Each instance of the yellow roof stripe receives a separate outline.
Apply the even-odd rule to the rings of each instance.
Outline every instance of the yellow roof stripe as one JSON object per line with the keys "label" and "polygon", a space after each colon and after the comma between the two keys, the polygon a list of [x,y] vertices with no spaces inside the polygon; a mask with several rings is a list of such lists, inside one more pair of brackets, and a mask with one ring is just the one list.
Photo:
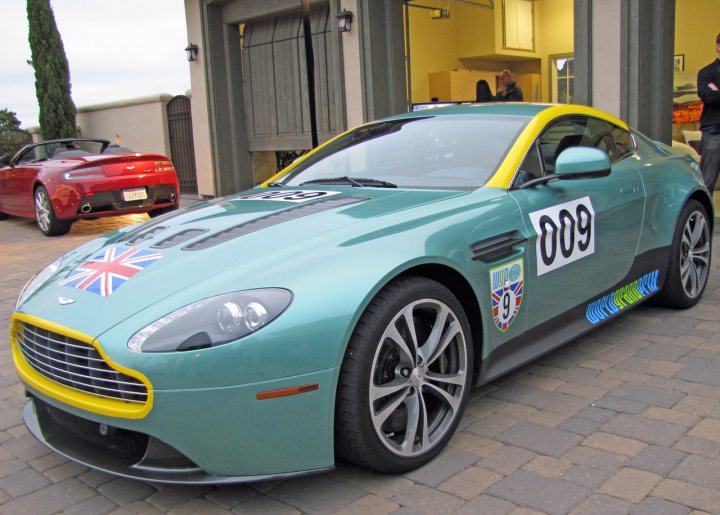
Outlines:
{"label": "yellow roof stripe", "polygon": [[563,116],[578,115],[589,116],[607,121],[626,130],[629,130],[626,123],[613,116],[591,107],[578,105],[555,105],[540,112],[528,123],[519,136],[501,165],[496,172],[484,186],[504,189],[508,188],[517,169],[532,143],[543,129],[552,121]]}

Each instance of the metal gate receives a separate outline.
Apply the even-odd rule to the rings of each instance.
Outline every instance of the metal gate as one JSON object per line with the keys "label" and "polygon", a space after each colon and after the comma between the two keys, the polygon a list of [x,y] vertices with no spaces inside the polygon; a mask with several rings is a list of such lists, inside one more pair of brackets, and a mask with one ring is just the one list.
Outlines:
{"label": "metal gate", "polygon": [[190,100],[187,96],[181,95],[173,98],[167,105],[167,110],[171,157],[177,172],[181,193],[198,194],[194,149]]}
{"label": "metal gate", "polygon": [[22,147],[33,142],[31,134],[29,132],[19,129],[0,129],[0,156],[7,155],[11,156]]}

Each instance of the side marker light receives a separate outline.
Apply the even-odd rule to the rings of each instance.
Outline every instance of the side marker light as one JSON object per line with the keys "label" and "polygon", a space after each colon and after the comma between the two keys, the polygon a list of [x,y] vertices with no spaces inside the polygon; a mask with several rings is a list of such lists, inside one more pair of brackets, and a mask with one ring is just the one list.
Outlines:
{"label": "side marker light", "polygon": [[319,390],[319,384],[308,384],[310,385],[305,385],[263,392],[258,392],[256,395],[257,400],[264,400],[300,394]]}

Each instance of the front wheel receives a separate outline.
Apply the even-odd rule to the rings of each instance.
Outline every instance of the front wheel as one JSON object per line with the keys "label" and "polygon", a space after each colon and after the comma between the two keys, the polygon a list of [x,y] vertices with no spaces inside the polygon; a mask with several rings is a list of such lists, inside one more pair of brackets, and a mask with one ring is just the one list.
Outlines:
{"label": "front wheel", "polygon": [[658,296],[658,302],[664,306],[683,309],[694,306],[700,299],[705,289],[708,279],[710,269],[712,240],[709,219],[705,208],[697,200],[691,200],[683,208],[676,227],[670,252],[670,260],[665,283]]}
{"label": "front wheel", "polygon": [[47,236],[54,236],[63,235],[69,232],[72,225],[72,221],[67,221],[59,220],[55,215],[50,197],[46,189],[41,185],[35,192],[34,201],[35,199],[35,206],[36,220],[37,224],[43,233]]}
{"label": "front wheel", "polygon": [[338,386],[335,425],[336,449],[341,456],[359,465],[385,472],[396,473],[411,470],[427,463],[443,449],[457,428],[471,387],[473,354],[470,326],[461,305],[449,290],[437,282],[422,277],[410,277],[397,280],[386,287],[375,297],[362,316],[353,334],[343,361]]}

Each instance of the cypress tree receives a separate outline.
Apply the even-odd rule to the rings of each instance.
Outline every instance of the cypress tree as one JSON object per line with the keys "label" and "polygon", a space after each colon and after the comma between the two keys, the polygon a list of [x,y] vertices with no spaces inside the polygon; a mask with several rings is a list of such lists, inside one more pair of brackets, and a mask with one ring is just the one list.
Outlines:
{"label": "cypress tree", "polygon": [[49,0],[27,0],[27,10],[29,26],[29,39],[36,82],[36,94],[39,106],[39,122],[43,140],[76,136],[76,110],[71,94],[69,67],[63,45]]}

